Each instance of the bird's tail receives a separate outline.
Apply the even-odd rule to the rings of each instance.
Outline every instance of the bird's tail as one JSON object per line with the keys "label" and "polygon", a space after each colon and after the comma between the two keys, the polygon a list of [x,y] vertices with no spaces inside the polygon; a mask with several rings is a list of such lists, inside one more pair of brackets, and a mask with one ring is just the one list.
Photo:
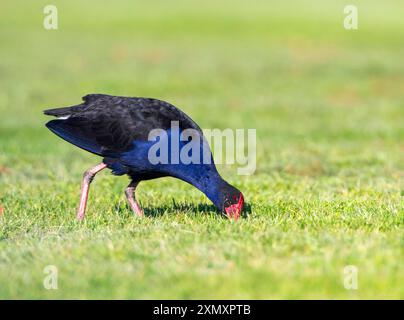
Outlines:
{"label": "bird's tail", "polygon": [[43,111],[45,115],[48,115],[58,117],[67,117],[75,113],[79,112],[86,107],[82,104],[78,105],[73,106],[49,109]]}
{"label": "bird's tail", "polygon": [[45,115],[55,116],[58,117],[67,116],[71,114],[70,107],[61,107],[63,108],[48,109],[43,111]]}

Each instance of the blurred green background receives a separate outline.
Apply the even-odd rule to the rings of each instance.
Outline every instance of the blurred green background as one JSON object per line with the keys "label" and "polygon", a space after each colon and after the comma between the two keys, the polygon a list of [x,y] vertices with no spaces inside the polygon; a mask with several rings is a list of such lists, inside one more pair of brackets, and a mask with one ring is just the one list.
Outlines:
{"label": "blurred green background", "polygon": [[[404,298],[403,245],[404,29],[404,1],[355,1],[359,12],[359,30],[345,30],[343,26],[345,1],[204,1],[197,4],[190,1],[2,1],[0,6],[0,205],[3,209],[0,219],[0,298],[371,298]],[[217,216],[201,193],[182,182],[167,178],[140,184],[138,196],[147,216],[144,220],[133,218],[122,195],[128,180],[103,173],[97,177],[90,194],[87,218],[82,224],[74,220],[82,173],[99,159],[60,140],[44,127],[47,118],[40,112],[46,108],[77,104],[86,93],[153,97],[169,101],[184,110],[203,128],[256,128],[258,137],[257,171],[251,176],[237,176],[234,167],[220,167],[223,176],[242,190],[251,208],[250,216],[235,225]],[[45,30],[43,7],[53,3],[58,9],[58,30]],[[358,267],[358,290],[344,289],[343,269],[347,264]],[[58,267],[58,290],[46,290],[43,285],[44,269],[48,264]]]}

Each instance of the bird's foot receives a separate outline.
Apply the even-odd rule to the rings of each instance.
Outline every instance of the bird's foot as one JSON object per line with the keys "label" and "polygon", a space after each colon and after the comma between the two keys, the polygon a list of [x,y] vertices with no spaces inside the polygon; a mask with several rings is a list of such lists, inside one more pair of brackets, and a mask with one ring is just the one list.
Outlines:
{"label": "bird's foot", "polygon": [[81,187],[81,193],[79,207],[77,213],[77,220],[81,221],[84,218],[87,202],[89,190],[90,185],[92,181],[96,174],[107,167],[107,165],[103,163],[101,163],[96,166],[85,171]]}
{"label": "bird's foot", "polygon": [[137,215],[139,217],[144,217],[144,213],[142,209],[136,200],[134,200],[134,204],[132,206],[132,204],[130,205],[132,210],[136,216]]}
{"label": "bird's foot", "polygon": [[142,209],[136,200],[134,196],[134,193],[137,186],[138,182],[134,182],[132,181],[127,187],[125,190],[125,194],[132,211],[133,211],[133,213],[139,217],[144,217],[144,213]]}

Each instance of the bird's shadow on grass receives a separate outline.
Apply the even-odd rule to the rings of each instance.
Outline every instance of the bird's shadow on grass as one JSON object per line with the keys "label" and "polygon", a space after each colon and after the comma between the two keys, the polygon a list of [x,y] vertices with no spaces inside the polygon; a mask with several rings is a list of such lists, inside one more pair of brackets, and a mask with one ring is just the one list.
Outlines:
{"label": "bird's shadow on grass", "polygon": [[[174,203],[171,205],[167,205],[155,207],[147,207],[143,208],[145,216],[152,217],[160,217],[170,213],[181,212],[190,213],[198,215],[211,215],[215,214],[224,218],[227,218],[226,215],[218,211],[218,210],[214,205],[210,204],[201,204],[203,203],[198,204],[178,203]],[[245,202],[243,210],[242,217],[247,217],[251,212],[251,206]]]}

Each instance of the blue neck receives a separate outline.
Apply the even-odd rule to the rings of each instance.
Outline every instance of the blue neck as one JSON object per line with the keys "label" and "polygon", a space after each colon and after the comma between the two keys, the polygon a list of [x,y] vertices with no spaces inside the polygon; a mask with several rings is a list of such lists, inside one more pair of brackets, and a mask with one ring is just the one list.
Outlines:
{"label": "blue neck", "polygon": [[226,183],[219,174],[216,169],[215,165],[213,164],[191,164],[186,166],[182,165],[178,165],[180,170],[171,171],[171,175],[182,180],[187,182],[194,186],[206,195],[220,211],[221,209],[221,204],[219,200],[219,196],[221,192],[221,187],[226,184]]}
{"label": "blue neck", "polygon": [[[150,164],[149,153],[150,149],[157,142],[151,141],[134,141],[134,145],[133,149],[125,153],[121,156],[121,160],[125,164],[129,165],[135,172],[157,172],[162,174],[162,176],[166,175],[178,178],[193,185],[207,196],[220,211],[221,209],[220,197],[223,186],[228,185],[218,173],[208,144],[202,142],[196,142],[195,148],[199,150],[199,162],[186,164],[178,160],[178,154],[187,143],[180,141],[178,150],[174,154],[175,162],[171,157],[172,152],[171,145],[171,131],[169,130],[167,136],[162,140],[161,144],[165,143],[169,146],[165,149],[161,149],[160,155],[167,155],[168,163],[162,163]],[[210,163],[206,163],[205,159],[210,157]],[[206,158],[202,156],[206,154]]]}

